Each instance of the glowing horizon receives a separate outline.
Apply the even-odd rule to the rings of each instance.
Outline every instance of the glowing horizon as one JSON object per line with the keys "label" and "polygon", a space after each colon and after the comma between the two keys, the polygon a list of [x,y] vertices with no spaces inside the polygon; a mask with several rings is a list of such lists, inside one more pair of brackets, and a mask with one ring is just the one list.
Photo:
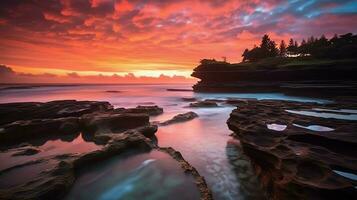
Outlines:
{"label": "glowing horizon", "polygon": [[180,1],[138,0],[129,1],[125,0],[82,0],[30,1],[0,1],[0,64],[8,66],[15,72],[35,75],[48,74],[62,77],[87,76],[103,75],[110,76],[160,77],[160,75],[172,77],[178,76],[185,81],[192,81],[189,74],[202,58],[214,58],[220,60],[224,55],[231,62],[239,62],[244,49],[258,45],[262,35],[268,33],[274,41],[287,40],[292,37],[298,40],[311,36],[342,34],[349,32],[357,32],[357,2],[348,0],[340,1],[323,1],[319,0],[299,1],[285,1],[279,0],[259,1],[240,1],[228,0],[220,1],[184,0]]}

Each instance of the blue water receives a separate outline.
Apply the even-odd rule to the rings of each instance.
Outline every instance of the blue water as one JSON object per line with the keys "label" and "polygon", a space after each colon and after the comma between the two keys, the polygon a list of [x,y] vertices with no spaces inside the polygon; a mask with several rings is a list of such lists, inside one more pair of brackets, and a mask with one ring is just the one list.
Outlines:
{"label": "blue water", "polygon": [[325,118],[339,119],[344,120],[357,120],[357,114],[340,114],[328,112],[322,112],[306,111],[290,110],[286,110],[287,112],[295,114],[310,116],[314,117]]}
{"label": "blue water", "polygon": [[310,130],[320,132],[327,132],[334,131],[334,129],[329,127],[318,125],[311,125],[305,126],[297,124],[292,124],[295,126],[300,128],[304,128]]}
{"label": "blue water", "polygon": [[199,199],[200,195],[196,187],[195,181],[189,174],[185,174],[178,163],[166,153],[154,150],[148,153],[140,153],[119,155],[95,165],[82,169],[73,187],[65,198],[65,200],[115,200],[119,199],[134,200],[140,199],[153,200],[165,200],[169,198],[174,200],[189,199]]}

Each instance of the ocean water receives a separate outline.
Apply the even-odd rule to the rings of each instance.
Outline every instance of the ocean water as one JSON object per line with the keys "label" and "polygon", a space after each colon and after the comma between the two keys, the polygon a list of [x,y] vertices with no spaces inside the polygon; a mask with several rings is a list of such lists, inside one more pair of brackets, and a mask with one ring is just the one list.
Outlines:
{"label": "ocean water", "polygon": [[64,199],[67,200],[115,200],[120,199],[135,200],[139,199],[156,200],[165,200],[169,198],[174,200],[191,199],[199,199],[200,195],[196,187],[193,177],[184,173],[179,164],[167,154],[159,151],[154,150],[148,153],[130,152],[105,160],[98,165],[92,165],[82,169],[74,185]]}
{"label": "ocean water", "polygon": [[[38,87],[26,89],[14,89],[0,90],[0,103],[17,102],[44,102],[54,100],[72,99],[81,100],[108,101],[116,107],[134,107],[138,105],[157,105],[164,108],[164,114],[151,118],[151,121],[164,121],[178,114],[193,111],[197,113],[199,117],[191,121],[159,127],[157,134],[158,145],[162,147],[172,147],[181,152],[184,158],[199,171],[200,174],[204,176],[213,193],[215,199],[262,199],[262,193],[258,186],[258,182],[249,169],[249,162],[239,149],[234,149],[232,154],[231,132],[227,127],[226,122],[230,113],[235,107],[222,104],[218,107],[212,108],[192,108],[188,107],[189,103],[181,99],[184,97],[193,97],[200,100],[211,99],[244,98],[270,99],[305,102],[311,102],[326,103],[327,101],[320,99],[290,96],[279,93],[202,93],[195,93],[191,91],[167,91],[167,89],[191,89],[191,85],[183,84],[167,84],[163,85],[83,85],[60,87]],[[90,173],[97,173],[99,169],[95,169]],[[140,179],[139,175],[131,178]],[[158,165],[154,165],[147,165],[151,168]],[[113,180],[105,180],[111,184]],[[114,193],[121,192],[115,189]],[[129,169],[128,174],[133,174]],[[126,184],[119,181],[118,184]],[[146,184],[141,184],[143,188]],[[145,195],[149,192],[145,190]],[[241,164],[245,166],[240,168]],[[124,176],[130,180],[130,177]]]}

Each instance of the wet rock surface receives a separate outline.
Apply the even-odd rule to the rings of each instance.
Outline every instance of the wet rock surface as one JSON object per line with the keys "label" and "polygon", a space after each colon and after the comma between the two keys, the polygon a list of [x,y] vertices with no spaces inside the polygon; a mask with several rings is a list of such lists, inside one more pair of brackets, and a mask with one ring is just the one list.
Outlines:
{"label": "wet rock surface", "polygon": [[20,156],[29,155],[33,155],[39,153],[40,151],[39,149],[31,147],[23,149],[19,149],[21,150],[13,154],[11,155],[13,156]]}
{"label": "wet rock surface", "polygon": [[112,110],[114,107],[107,102],[89,101],[63,100],[53,101],[44,103],[38,102],[12,103],[0,104],[0,116],[6,116],[0,118],[0,125],[20,120],[46,119],[62,118],[67,117],[78,117],[84,114],[100,111],[105,111]]}
{"label": "wet rock surface", "polygon": [[156,105],[150,106],[144,106],[140,105],[134,108],[129,108],[124,110],[123,112],[128,113],[143,113],[147,114],[151,116],[154,116],[159,115],[163,113],[163,108],[160,107]]}
{"label": "wet rock surface", "polygon": [[202,100],[204,101],[200,101],[194,102],[189,104],[189,107],[193,107],[197,108],[202,107],[218,107],[218,105],[216,101],[212,100]]}
{"label": "wet rock surface", "polygon": [[71,134],[75,133],[79,131],[79,118],[75,117],[66,117],[68,118],[45,119],[23,120],[17,121],[7,124],[0,126],[0,144],[17,144],[34,138],[47,137],[51,135],[56,135],[61,134],[59,135]]}
{"label": "wet rock surface", "polygon": [[143,126],[149,125],[149,116],[145,114],[137,113],[124,113],[126,112],[120,113],[106,112],[104,113],[96,113],[85,115],[81,118],[81,124],[85,130],[92,133],[95,132],[102,132],[100,133],[109,132],[116,132],[138,127]]}
{"label": "wet rock surface", "polygon": [[197,101],[197,99],[193,97],[182,97],[181,100],[187,102],[192,102]]}
{"label": "wet rock surface", "polygon": [[[282,101],[256,101],[252,100],[239,102],[236,100],[237,109],[233,110],[227,122],[228,126],[239,140],[244,152],[250,158],[261,181],[272,199],[355,199],[357,195],[356,182],[353,178],[357,173],[357,137],[355,133],[357,126],[356,121],[343,119],[316,117],[287,112],[288,110],[303,111],[319,111],[323,115],[322,108],[337,111],[341,109],[356,110],[357,103],[341,104],[337,103],[324,105],[311,103],[298,103]],[[317,125],[335,129],[327,132],[310,130],[295,125],[297,124],[302,126]],[[268,124],[272,126],[283,125],[284,129],[275,130],[267,128]],[[343,172],[348,174],[342,177]]]}
{"label": "wet rock surface", "polygon": [[167,91],[178,92],[191,92],[194,90],[190,89],[180,89],[171,88],[167,89]]}
{"label": "wet rock surface", "polygon": [[108,90],[104,92],[111,93],[122,93],[122,91],[114,90]]}
{"label": "wet rock surface", "polygon": [[[149,114],[162,113],[162,109],[156,106],[139,106],[133,109],[114,109],[108,102],[70,101],[56,101],[45,103],[30,103],[0,104],[0,113],[7,117],[1,118],[0,131],[0,157],[8,162],[0,167],[0,199],[61,199],[71,187],[76,179],[77,171],[86,166],[94,164],[132,149],[143,151],[149,151],[157,147],[153,145],[152,139],[157,131],[157,126],[149,123]],[[56,143],[58,139],[69,142],[80,135],[87,142],[91,143],[90,147],[78,146],[71,150],[64,149],[54,150],[54,149],[62,146]],[[68,144],[65,148],[71,148],[80,141]],[[202,183],[203,177],[200,181],[199,189],[202,190]],[[31,118],[30,112],[34,112],[35,119]],[[207,199],[208,187],[203,199]],[[195,175],[193,170],[190,174]],[[16,112],[16,115],[11,112]]]}
{"label": "wet rock surface", "polygon": [[185,122],[193,119],[199,117],[195,112],[190,111],[190,112],[185,113],[181,114],[179,114],[173,117],[172,119],[159,123],[159,125],[164,126],[176,123]]}

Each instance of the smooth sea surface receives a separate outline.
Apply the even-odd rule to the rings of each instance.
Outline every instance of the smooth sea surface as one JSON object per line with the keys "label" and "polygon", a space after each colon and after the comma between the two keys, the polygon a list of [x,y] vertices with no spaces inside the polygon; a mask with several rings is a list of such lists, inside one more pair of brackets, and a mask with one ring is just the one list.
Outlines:
{"label": "smooth sea surface", "polygon": [[[190,108],[188,102],[182,100],[183,97],[193,97],[199,100],[210,99],[246,98],[286,100],[291,101],[326,103],[326,100],[303,97],[288,96],[281,93],[197,93],[190,91],[167,91],[167,89],[191,89],[191,85],[185,84],[163,84],[159,85],[90,85],[38,87],[25,89],[14,89],[0,90],[0,103],[19,102],[43,102],[68,99],[99,101],[108,101],[116,107],[135,107],[139,105],[157,105],[164,108],[164,114],[151,118],[151,121],[163,121],[169,119],[178,114],[190,111],[196,112],[200,117],[190,121],[160,127],[156,134],[159,147],[172,147],[176,150],[181,152],[184,158],[197,169],[200,174],[204,176],[213,193],[215,199],[262,199],[262,193],[251,169],[247,170],[250,166],[249,161],[238,149],[232,149],[232,140],[231,133],[226,124],[229,114],[236,107],[224,104],[214,108]],[[106,188],[98,188],[92,191],[106,191],[110,197],[111,192],[119,195],[124,188],[113,186],[126,184],[125,180],[129,181],[133,180],[147,182],[146,173],[142,168],[150,167],[151,172],[155,167],[160,168],[160,162],[150,163],[144,162],[149,159],[155,159],[156,155],[139,155],[135,158],[122,161],[126,165],[121,167],[118,162],[108,161],[105,165],[90,169],[87,173],[100,175],[101,170],[109,170],[112,174],[114,169],[118,167],[122,170],[117,175],[110,177],[100,176],[102,180],[115,190],[111,191]],[[151,192],[137,187],[146,187],[147,184],[136,185],[135,191],[143,191],[146,195]],[[82,183],[77,183],[74,195],[78,195]],[[154,177],[156,181],[165,181],[165,177]],[[134,169],[140,169],[143,174],[136,174]],[[163,170],[167,171],[171,164],[164,166]],[[161,199],[157,197],[152,195],[150,199]],[[67,144],[63,144],[63,148],[70,148]],[[125,173],[125,166],[128,166],[128,171]],[[243,164],[245,170],[240,169]],[[126,178],[119,181],[120,177]],[[62,144],[56,142],[57,146]]]}

